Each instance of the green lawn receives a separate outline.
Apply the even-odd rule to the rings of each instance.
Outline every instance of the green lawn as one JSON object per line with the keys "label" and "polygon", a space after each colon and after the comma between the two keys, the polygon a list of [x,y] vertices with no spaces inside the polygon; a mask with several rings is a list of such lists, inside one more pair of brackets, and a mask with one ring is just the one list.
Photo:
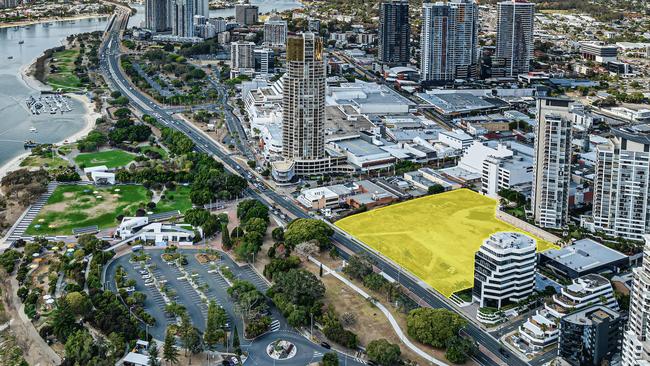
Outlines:
{"label": "green lawn", "polygon": [[157,204],[155,212],[166,212],[175,210],[179,210],[182,214],[188,209],[192,207],[192,204],[189,195],[191,190],[189,186],[177,186],[174,191],[166,190],[164,193],[164,197]]}
{"label": "green lawn", "polygon": [[48,169],[57,168],[61,166],[67,166],[70,164],[64,159],[56,156],[49,158],[38,156],[32,156],[34,155],[26,157],[21,163],[20,166],[23,167],[42,167]]}
{"label": "green lawn", "polygon": [[74,62],[79,55],[79,51],[76,49],[69,49],[53,53],[50,65],[55,65],[57,69],[55,73],[48,74],[47,83],[54,88],[61,88],[65,90],[75,90],[84,86],[74,72],[75,68]]}
{"label": "green lawn", "polygon": [[25,232],[29,235],[72,235],[72,229],[96,225],[101,229],[117,226],[116,216],[121,215],[133,215],[139,207],[144,207],[150,200],[150,193],[145,187],[133,185],[99,188],[89,185],[60,185],[53,193],[44,207]]}
{"label": "green lawn", "polygon": [[121,150],[109,150],[93,153],[84,153],[80,154],[75,158],[75,162],[81,167],[89,167],[106,165],[109,168],[116,168],[125,166],[134,160],[134,155]]}
{"label": "green lawn", "polygon": [[142,154],[146,154],[146,152],[150,151],[154,151],[158,153],[162,156],[162,159],[166,159],[168,156],[168,155],[167,151],[162,148],[158,147],[150,146],[141,146],[139,149]]}

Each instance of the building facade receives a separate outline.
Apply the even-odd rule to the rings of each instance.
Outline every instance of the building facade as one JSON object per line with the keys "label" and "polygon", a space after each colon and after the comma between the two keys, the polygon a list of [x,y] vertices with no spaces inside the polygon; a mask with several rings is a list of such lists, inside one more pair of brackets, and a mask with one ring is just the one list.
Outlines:
{"label": "building facade", "polygon": [[534,146],[534,171],[531,202],[535,223],[539,226],[546,228],[562,228],[567,224],[568,214],[572,133],[571,126],[571,119],[569,109],[572,101],[568,99],[552,98],[540,98],[537,102],[537,119],[536,134]]}
{"label": "building facade", "polygon": [[529,72],[534,49],[534,41],[533,37],[534,29],[534,4],[521,0],[513,0],[498,3],[497,8],[497,37],[496,58],[504,60],[505,76],[516,76],[516,75]]}
{"label": "building facade", "polygon": [[258,21],[259,10],[258,6],[254,5],[246,4],[235,5],[235,21],[241,25],[245,25],[244,26],[256,24]]}
{"label": "building facade", "polygon": [[512,232],[499,232],[486,239],[475,256],[473,298],[483,307],[501,308],[503,306],[520,301],[532,294],[534,287],[534,283],[536,263],[536,244],[535,240],[523,234]]}
{"label": "building facade", "polygon": [[476,77],[478,72],[478,6],[474,0],[453,0],[446,3],[423,3],[421,39],[421,81],[431,83],[443,83],[459,79]]}
{"label": "building facade", "polygon": [[614,292],[609,280],[600,275],[590,274],[573,280],[571,284],[561,289],[560,293],[553,295],[552,300],[547,303],[524,323],[518,329],[519,339],[534,351],[543,350],[557,343],[560,336],[560,320],[573,311],[580,310],[595,305],[603,305],[615,311],[619,310],[618,304],[614,296]]}
{"label": "building facade", "polygon": [[289,167],[298,175],[327,171],[329,167],[329,161],[325,153],[325,133],[324,129],[325,115],[325,92],[326,80],[325,63],[322,39],[310,31],[296,36],[289,37],[287,45],[287,71],[284,77],[283,96],[283,148],[282,155]]}
{"label": "building facade", "polygon": [[404,66],[409,63],[410,55],[410,49],[409,45],[410,37],[409,6],[407,0],[392,0],[381,3],[380,8],[379,41],[378,58],[379,62],[392,66]]}
{"label": "building facade", "polygon": [[194,16],[194,0],[172,0],[172,35],[180,37],[194,37],[194,32],[193,20]]}
{"label": "building facade", "polygon": [[242,69],[254,69],[255,65],[254,52],[255,46],[254,42],[239,41],[231,43],[231,73],[238,73]]}
{"label": "building facade", "polygon": [[632,240],[642,240],[643,235],[650,232],[650,130],[642,126],[611,129],[612,136],[607,143],[596,147],[596,175],[594,183],[593,221],[595,230],[600,230],[613,237],[621,237]]}
{"label": "building facade", "polygon": [[168,2],[167,0],[145,0],[145,28],[150,30],[153,32],[161,32],[165,31],[169,28],[168,19],[169,18],[167,13],[169,9]]}
{"label": "building facade", "polygon": [[272,73],[274,69],[275,53],[273,49],[269,48],[260,48],[254,50],[254,56],[255,70],[260,73],[267,74]]}
{"label": "building facade", "polygon": [[630,296],[630,303],[628,319],[622,347],[622,366],[644,366],[650,364],[650,320],[650,235],[644,235],[645,242],[642,265],[634,269],[634,275],[633,284]]}
{"label": "building facade", "polygon": [[619,313],[603,305],[597,305],[574,312],[562,318],[560,324],[561,333],[559,341],[558,354],[563,360],[573,366],[598,366],[603,365],[605,361],[610,361],[614,355],[620,351],[619,340],[621,335],[622,323]]}
{"label": "building facade", "polygon": [[285,47],[287,38],[288,26],[286,21],[276,17],[270,17],[264,24],[264,37],[263,41],[265,45],[272,47]]}

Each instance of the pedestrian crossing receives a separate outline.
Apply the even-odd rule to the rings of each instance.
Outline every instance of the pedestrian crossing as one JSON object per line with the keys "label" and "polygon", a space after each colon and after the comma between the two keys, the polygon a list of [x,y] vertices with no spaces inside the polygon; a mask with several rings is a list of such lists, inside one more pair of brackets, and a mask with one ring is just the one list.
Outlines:
{"label": "pedestrian crossing", "polygon": [[270,325],[270,331],[273,332],[278,331],[281,327],[280,321],[278,320],[273,320]]}

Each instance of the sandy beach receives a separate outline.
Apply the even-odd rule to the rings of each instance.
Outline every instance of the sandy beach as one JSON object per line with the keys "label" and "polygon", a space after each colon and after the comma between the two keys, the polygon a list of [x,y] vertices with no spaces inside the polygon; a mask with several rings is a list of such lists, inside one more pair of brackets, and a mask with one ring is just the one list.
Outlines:
{"label": "sandy beach", "polygon": [[41,18],[33,20],[28,20],[16,22],[0,23],[0,28],[6,28],[18,26],[26,26],[38,24],[42,23],[46,23],[58,21],[71,21],[87,19],[107,17],[111,14],[89,14],[87,15],[81,15],[73,17],[61,17]]}

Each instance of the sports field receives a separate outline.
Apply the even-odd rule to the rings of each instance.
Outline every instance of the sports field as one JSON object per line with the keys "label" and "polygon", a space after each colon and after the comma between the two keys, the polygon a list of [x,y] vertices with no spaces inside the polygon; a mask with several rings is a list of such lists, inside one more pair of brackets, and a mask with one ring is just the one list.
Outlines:
{"label": "sports field", "polygon": [[105,151],[90,153],[82,153],[76,156],[74,160],[79,166],[84,168],[104,165],[108,168],[116,168],[125,166],[132,162],[135,156],[132,154],[122,150],[105,150]]}
{"label": "sports field", "polygon": [[[484,240],[492,233],[503,231],[525,232],[495,218],[496,201],[467,189],[462,189],[416,199],[351,216],[338,221],[336,225],[399,264],[447,297],[455,292],[473,286],[473,277],[474,255]],[[553,244],[526,233],[537,240],[537,250],[541,251],[554,247]]]}

